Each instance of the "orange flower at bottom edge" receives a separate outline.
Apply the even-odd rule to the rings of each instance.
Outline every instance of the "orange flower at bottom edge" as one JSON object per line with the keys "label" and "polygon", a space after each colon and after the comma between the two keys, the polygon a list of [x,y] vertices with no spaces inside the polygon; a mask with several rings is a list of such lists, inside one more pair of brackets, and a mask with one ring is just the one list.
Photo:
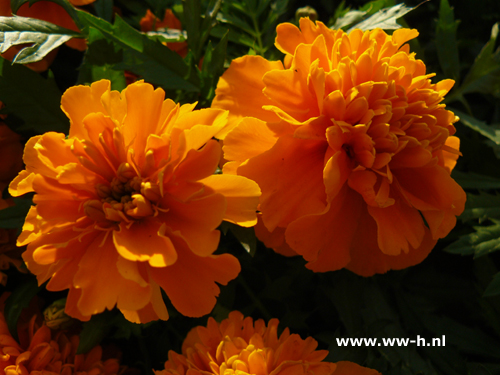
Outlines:
{"label": "orange flower at bottom edge", "polygon": [[285,255],[300,254],[308,261],[307,267],[318,273],[345,268],[364,276],[405,268],[420,263],[430,252],[439,238],[445,237],[453,228],[464,207],[466,194],[450,175],[459,155],[459,139],[454,137],[456,116],[441,102],[454,83],[451,79],[432,84],[424,63],[409,52],[408,41],[419,35],[416,30],[398,29],[390,36],[380,29],[365,31],[357,29],[349,33],[330,29],[322,23],[301,18],[300,29],[289,23],[277,25],[276,47],[286,54],[283,62],[266,60],[259,56],[246,56],[234,60],[219,81],[212,107],[229,110],[232,129],[224,139],[224,173],[241,175],[256,181],[262,190],[260,205],[261,216],[255,233],[266,245]]}
{"label": "orange flower at bottom edge", "polygon": [[29,270],[36,275],[40,285],[50,279],[46,287],[50,291],[69,289],[65,313],[81,320],[88,320],[93,315],[117,306],[128,320],[139,323],[160,319],[167,320],[168,314],[162,295],[162,288],[178,312],[187,316],[203,316],[212,310],[220,290],[216,283],[225,285],[240,273],[239,260],[230,254],[213,255],[219,244],[220,233],[217,229],[224,220],[248,227],[256,223],[256,212],[260,191],[256,183],[244,177],[214,174],[221,156],[221,147],[214,137],[227,126],[227,111],[212,109],[194,110],[195,104],[180,105],[165,97],[164,91],[144,82],[133,83],[121,92],[110,90],[110,81],[104,80],[89,85],[69,88],[62,96],[62,108],[71,122],[69,135],[51,132],[31,138],[26,145],[24,156],[26,167],[11,183],[9,191],[15,196],[34,191],[33,205],[26,218],[18,245],[28,245],[23,257]]}
{"label": "orange flower at bottom edge", "polygon": [[73,335],[69,337],[62,331],[54,333],[45,325],[38,326],[36,322],[37,315],[32,317],[28,324],[24,324],[19,333],[21,343],[17,342],[11,335],[8,329],[3,312],[0,312],[0,375],[29,375],[54,374],[69,375],[75,374],[82,375],[111,375],[124,373],[125,368],[119,365],[119,359],[113,358],[102,360],[102,350],[100,346],[95,347],[89,352],[85,354],[76,354],[79,342],[79,335]]}
{"label": "orange flower at bottom edge", "polygon": [[192,329],[188,334],[182,346],[182,354],[169,351],[169,358],[165,363],[165,369],[156,371],[156,375],[205,375],[209,374],[218,375],[246,374],[263,375],[377,375],[377,371],[363,367],[351,362],[344,361],[336,363],[322,362],[329,352],[325,350],[316,350],[318,343],[311,336],[303,340],[298,334],[291,334],[287,327],[278,338],[278,319],[271,319],[267,326],[263,320],[254,321],[249,317],[245,318],[239,311],[232,311],[228,317],[219,324],[213,318],[209,318],[207,327],[199,326]]}

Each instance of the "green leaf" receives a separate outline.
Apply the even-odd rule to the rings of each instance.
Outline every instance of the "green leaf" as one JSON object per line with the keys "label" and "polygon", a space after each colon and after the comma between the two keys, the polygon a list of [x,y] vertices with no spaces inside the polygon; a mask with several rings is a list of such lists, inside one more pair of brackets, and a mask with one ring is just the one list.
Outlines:
{"label": "green leaf", "polygon": [[6,121],[13,122],[12,128],[18,132],[28,132],[34,134],[41,134],[49,131],[53,131],[67,133],[69,126],[69,121],[60,108],[61,93],[52,79],[46,79],[22,65],[13,65],[7,60],[0,58],[0,101],[4,103],[5,107],[1,112],[8,115]]}
{"label": "green leaf", "polygon": [[460,118],[460,122],[465,125],[481,134],[489,139],[498,145],[500,145],[500,125],[489,125],[473,117],[468,115],[465,113],[455,109],[451,110]]}
{"label": "green leaf", "polygon": [[18,341],[17,327],[17,323],[21,313],[24,309],[28,307],[31,301],[42,288],[42,286],[38,286],[36,278],[30,278],[30,279],[16,287],[10,296],[6,299],[4,313],[6,322],[10,332],[13,337]]}
{"label": "green leaf", "polygon": [[0,228],[21,228],[23,225],[27,214],[32,204],[32,200],[31,197],[26,197],[24,196],[20,198],[13,198],[14,206],[8,207],[4,209],[0,210]]}
{"label": "green leaf", "polygon": [[359,23],[363,20],[364,16],[368,13],[365,11],[355,10],[351,10],[341,17],[337,18],[334,24],[334,25],[330,28],[335,30],[339,29],[344,28],[353,24]]}
{"label": "green leaf", "polygon": [[445,248],[445,251],[456,254],[467,255],[474,254],[475,258],[488,254],[495,251],[500,250],[500,221],[492,219],[495,224],[488,226],[478,226],[472,227],[477,231],[464,236],[463,236],[457,241]]}
{"label": "green leaf", "polygon": [[476,92],[491,94],[497,97],[500,97],[500,48],[495,51],[494,50],[499,31],[499,23],[496,23],[492,28],[490,40],[486,44],[476,58],[474,64],[470,69],[462,84],[458,90],[459,94],[463,94],[467,93]]}
{"label": "green leaf", "polygon": [[215,88],[220,77],[224,71],[224,64],[226,56],[226,52],[228,39],[228,31],[214,49],[212,46],[210,41],[206,49],[201,72],[202,81],[201,94],[205,101],[200,104],[203,106],[210,106],[211,102],[215,95]]}
{"label": "green leaf", "polygon": [[27,64],[42,60],[48,53],[74,37],[79,37],[80,33],[60,27],[42,20],[31,18],[15,16],[11,17],[0,17],[0,53],[3,53],[13,46],[19,45],[32,44],[31,46],[23,48],[14,58],[13,63]]}
{"label": "green leaf", "polygon": [[377,28],[388,30],[401,28],[401,25],[397,24],[396,20],[416,8],[417,7],[409,7],[402,3],[394,6],[382,9],[365,20],[353,26],[348,32],[352,31],[353,29],[370,30]]}
{"label": "green leaf", "polygon": [[464,212],[461,214],[460,218],[463,222],[474,219],[478,219],[480,223],[481,222],[488,219],[495,218],[500,219],[500,195],[494,195],[482,192],[478,195],[472,194],[467,194],[467,200],[465,206]]}
{"label": "green leaf", "polygon": [[454,20],[454,13],[447,0],[441,0],[439,12],[439,17],[436,29],[436,38],[437,52],[440,65],[445,75],[455,80],[458,80],[460,76],[460,66],[456,36],[456,32],[459,22]]}
{"label": "green leaf", "polygon": [[113,0],[96,0],[93,4],[93,6],[95,10],[98,17],[110,22],[112,21],[114,12],[113,5]]}
{"label": "green leaf", "polygon": [[488,297],[498,295],[500,294],[500,272],[499,272],[494,275],[493,279],[489,285],[488,285],[483,294],[484,297]]}
{"label": "green leaf", "polygon": [[457,170],[453,170],[452,175],[456,182],[465,189],[500,189],[500,179],[489,176],[482,175],[470,172],[469,173],[465,173]]}
{"label": "green leaf", "polygon": [[134,29],[124,21],[117,15],[113,25],[86,12],[78,11],[81,22],[87,26],[87,32],[90,27],[97,29],[107,40],[115,43],[123,49],[123,61],[115,66],[114,68],[118,70],[128,70],[135,74],[140,75],[147,81],[159,85],[165,89],[182,90],[193,92],[199,91],[198,84],[195,77],[191,76],[190,81],[186,80],[189,74],[189,68],[178,54],[172,51],[167,47],[158,42],[151,40],[145,35]]}

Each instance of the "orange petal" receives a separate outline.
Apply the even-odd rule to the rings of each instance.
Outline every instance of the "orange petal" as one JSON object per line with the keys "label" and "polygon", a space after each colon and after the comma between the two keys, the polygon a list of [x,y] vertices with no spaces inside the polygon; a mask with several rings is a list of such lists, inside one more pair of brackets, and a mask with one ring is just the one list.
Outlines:
{"label": "orange petal", "polygon": [[403,200],[397,200],[393,205],[383,208],[368,206],[368,211],[377,223],[378,233],[378,243],[381,250],[384,254],[392,255],[396,255],[400,254],[402,249],[407,254],[410,248],[419,248],[425,234],[424,223],[418,210],[408,205]]}
{"label": "orange petal", "polygon": [[223,219],[237,224],[241,226],[248,227],[255,225],[257,221],[256,215],[257,207],[261,193],[259,186],[253,181],[242,176],[226,175],[212,175],[200,181],[205,185],[211,188],[216,192],[221,194],[226,198],[227,206]]}
{"label": "orange petal", "polygon": [[141,262],[148,261],[152,267],[165,267],[174,263],[177,259],[177,253],[172,243],[167,234],[165,234],[166,229],[166,225],[154,220],[144,220],[134,221],[130,228],[126,223],[121,222],[119,231],[113,231],[113,241],[119,254],[126,259],[130,261],[137,261]]}
{"label": "orange petal", "polygon": [[216,171],[221,155],[221,148],[219,144],[216,140],[209,140],[207,144],[200,149],[191,149],[187,154],[183,161],[179,165],[174,172],[176,180],[186,181],[197,181],[211,175]]}
{"label": "orange petal", "polygon": [[262,109],[262,106],[274,104],[262,92],[265,86],[262,80],[262,78],[266,72],[277,69],[282,70],[284,65],[279,61],[268,61],[260,56],[245,56],[233,60],[229,68],[221,77],[218,83],[216,91],[216,96],[212,103],[212,107],[225,109],[230,111],[230,115],[228,124],[230,129],[234,127],[239,119],[246,116],[255,117],[267,122],[275,122],[279,120],[275,114]]}
{"label": "orange petal", "polygon": [[98,112],[106,113],[106,112],[101,102],[101,97],[105,92],[110,90],[110,81],[106,80],[101,80],[96,82],[95,82],[90,86],[84,86],[82,85],[69,88],[63,95],[61,101],[61,107],[64,113],[69,117],[71,125],[70,128],[69,137],[75,137],[81,139],[87,139],[87,133],[83,125],[83,120],[89,113]]}
{"label": "orange petal", "polygon": [[359,219],[359,231],[353,238],[353,242],[351,246],[351,261],[347,264],[346,268],[357,274],[365,277],[374,275],[376,273],[384,273],[390,270],[396,270],[403,269],[418,264],[424,260],[436,244],[436,240],[433,240],[430,232],[428,228],[424,227],[424,236],[419,247],[415,249],[410,248],[408,253],[400,252],[400,255],[385,255],[380,249],[378,243],[377,224],[364,208]]}
{"label": "orange petal", "polygon": [[309,262],[306,267],[316,272],[322,272],[341,269],[349,262],[350,258],[349,252],[353,238],[358,229],[358,221],[363,201],[355,192],[345,186],[322,213],[304,216],[289,224],[285,236],[287,242],[294,251],[301,255]]}
{"label": "orange petal", "polygon": [[227,204],[223,195],[219,194],[210,194],[192,199],[186,202],[181,201],[169,195],[165,195],[162,203],[162,207],[168,207],[168,212],[160,213],[159,220],[172,229],[175,233],[183,238],[194,253],[203,256],[212,254],[216,249],[218,245],[220,237],[220,232],[216,229],[223,220]]}
{"label": "orange petal", "polygon": [[261,213],[258,216],[258,221],[255,227],[255,233],[258,239],[264,243],[267,247],[272,249],[279,254],[286,256],[297,256],[298,254],[292,250],[285,240],[285,234],[286,228],[280,227],[275,228],[275,230],[271,232],[267,229],[263,223]]}
{"label": "orange petal", "polygon": [[123,314],[126,319],[134,323],[141,324],[147,323],[153,321],[160,319],[163,320],[168,320],[169,316],[164,302],[162,296],[161,291],[159,287],[154,281],[150,281],[152,292],[151,301],[144,307],[138,310],[128,310],[122,309],[120,310]]}
{"label": "orange petal", "polygon": [[178,261],[173,265],[164,269],[152,268],[150,272],[153,280],[161,286],[164,290],[174,306],[181,314],[192,317],[198,317],[206,314],[210,312],[216,303],[216,298],[219,294],[220,290],[216,282],[225,285],[239,274],[240,270],[240,266],[238,260],[230,254],[225,254],[217,256],[200,257],[192,253],[189,249],[186,244],[182,244],[182,240],[175,240],[174,244],[179,253]]}
{"label": "orange petal", "polygon": [[289,223],[304,215],[322,212],[326,205],[326,198],[323,180],[323,162],[325,150],[327,146],[326,142],[296,139],[291,136],[282,136],[271,149],[251,159],[238,169],[238,173],[257,182],[262,190],[261,205],[264,223],[270,232],[278,226],[286,227]]}
{"label": "orange petal", "polygon": [[228,160],[233,160],[241,162],[258,155],[270,149],[276,142],[278,138],[276,136],[267,126],[265,122],[259,119],[250,117],[245,117],[224,139],[224,145],[223,149],[224,153],[224,158]]}

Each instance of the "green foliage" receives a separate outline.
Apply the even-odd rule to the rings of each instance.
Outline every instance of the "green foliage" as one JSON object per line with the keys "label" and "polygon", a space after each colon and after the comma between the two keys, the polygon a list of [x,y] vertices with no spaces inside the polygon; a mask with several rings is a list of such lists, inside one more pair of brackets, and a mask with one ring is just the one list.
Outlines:
{"label": "green foliage", "polygon": [[13,65],[7,60],[0,58],[0,101],[6,105],[2,112],[7,115],[7,122],[18,132],[24,132],[33,135],[53,131],[66,133],[69,128],[69,122],[67,118],[60,109],[60,102],[61,94],[52,78],[44,78],[26,67],[18,64]]}
{"label": "green foliage", "polygon": [[29,306],[33,298],[39,293],[43,286],[39,286],[35,278],[30,277],[14,289],[5,302],[4,316],[9,330],[12,336],[16,339],[18,339],[17,324],[19,318],[23,310]]}
{"label": "green foliage", "polygon": [[454,19],[453,7],[452,9],[447,0],[441,0],[438,21],[436,28],[436,42],[439,46],[437,52],[441,68],[446,76],[455,80],[458,80],[460,76],[460,65],[456,35],[459,22]]}
{"label": "green foliage", "polygon": [[54,25],[48,22],[32,18],[13,16],[15,17],[0,17],[0,53],[3,53],[13,46],[31,44],[31,46],[22,48],[20,52],[15,57],[13,62],[21,64],[26,64],[36,62],[42,60],[47,54],[67,41],[74,37],[80,37],[79,33]]}

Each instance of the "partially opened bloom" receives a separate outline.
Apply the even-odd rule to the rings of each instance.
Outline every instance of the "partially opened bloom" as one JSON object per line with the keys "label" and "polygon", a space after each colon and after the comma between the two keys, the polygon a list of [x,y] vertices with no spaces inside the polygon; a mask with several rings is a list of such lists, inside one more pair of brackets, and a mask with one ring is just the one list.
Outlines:
{"label": "partially opened bloom", "polygon": [[117,358],[102,359],[104,353],[99,345],[86,354],[76,354],[79,342],[79,336],[75,334],[69,335],[63,331],[54,332],[44,324],[38,325],[35,314],[29,322],[20,322],[18,331],[19,341],[15,340],[10,333],[2,310],[0,314],[0,375],[28,375],[55,374],[70,375],[74,374],[85,375],[111,375],[123,373],[125,369],[119,362]]}
{"label": "partially opened bloom", "polygon": [[377,375],[377,371],[363,367],[351,362],[344,361],[336,363],[323,362],[329,352],[325,350],[316,350],[318,343],[312,337],[308,337],[304,340],[298,334],[291,334],[287,327],[278,337],[278,319],[271,319],[267,326],[263,320],[254,321],[249,317],[244,317],[239,311],[232,311],[228,317],[219,324],[213,318],[209,318],[207,327],[199,326],[192,329],[188,334],[182,346],[182,355],[170,350],[168,359],[163,370],[156,371],[156,375],[231,375],[235,374],[244,375],[248,374],[257,375]]}
{"label": "partially opened bloom", "polygon": [[438,239],[446,236],[455,225],[457,216],[463,211],[466,195],[450,175],[459,154],[459,139],[453,136],[457,119],[441,102],[454,83],[451,79],[432,84],[424,63],[416,58],[405,43],[419,34],[416,30],[400,29],[389,35],[379,29],[364,32],[358,29],[348,33],[329,29],[322,23],[303,18],[299,28],[291,24],[280,24],[277,29],[276,46],[286,54],[284,62],[266,60],[258,56],[247,56],[234,60],[219,82],[213,107],[229,109],[232,131],[224,138],[225,173],[234,173],[254,179],[262,189],[260,208],[262,215],[256,228],[257,235],[268,246],[286,255],[301,254],[308,262],[307,267],[319,272],[346,268],[365,276],[403,268],[419,263],[428,255]]}
{"label": "partially opened bloom", "polygon": [[145,322],[157,319],[169,319],[160,289],[162,288],[178,311],[187,316],[200,316],[212,311],[219,289],[216,283],[225,284],[236,277],[240,270],[239,261],[230,254],[212,255],[218,246],[220,234],[216,229],[224,219],[245,226],[255,225],[255,212],[260,191],[254,182],[239,176],[214,175],[221,153],[220,145],[212,138],[226,127],[228,112],[217,109],[194,110],[194,105],[188,104],[181,106],[164,97],[164,91],[144,82],[134,83],[121,92],[110,91],[110,81],[103,80],[90,85],[69,88],[62,97],[62,108],[71,121],[69,136],[52,132],[29,139],[24,156],[26,167],[10,185],[10,191],[14,196],[34,191],[34,205],[29,212],[17,245],[29,245],[23,256],[29,270],[36,275],[40,284],[48,280],[47,289],[53,291],[69,289],[66,306],[66,314],[86,321],[92,315],[117,306],[128,319],[135,322]]}

